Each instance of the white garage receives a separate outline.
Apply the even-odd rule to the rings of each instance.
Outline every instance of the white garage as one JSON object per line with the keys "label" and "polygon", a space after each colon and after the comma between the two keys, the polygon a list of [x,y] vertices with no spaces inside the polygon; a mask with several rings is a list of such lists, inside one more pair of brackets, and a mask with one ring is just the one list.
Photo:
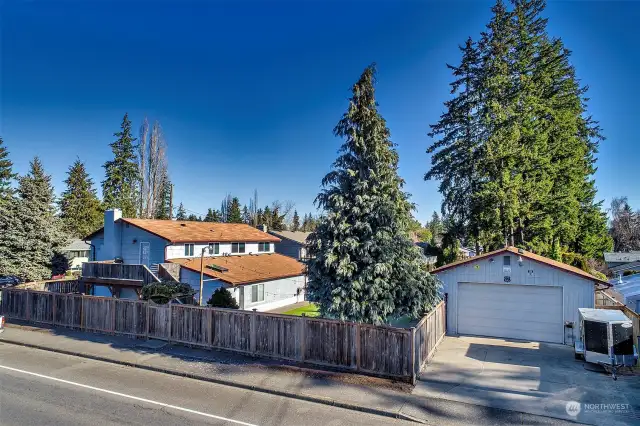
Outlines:
{"label": "white garage", "polygon": [[573,345],[577,331],[578,307],[594,307],[596,288],[604,288],[610,285],[581,270],[529,252],[510,247],[440,267],[434,271],[443,283],[447,301],[447,334],[455,334],[485,336]]}

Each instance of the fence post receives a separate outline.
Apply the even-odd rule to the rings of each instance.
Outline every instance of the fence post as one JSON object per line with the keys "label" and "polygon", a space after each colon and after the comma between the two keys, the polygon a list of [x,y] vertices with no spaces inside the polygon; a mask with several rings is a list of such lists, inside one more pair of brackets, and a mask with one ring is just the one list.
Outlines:
{"label": "fence post", "polygon": [[56,293],[52,293],[52,324],[55,325],[56,323],[56,314],[57,308],[56,297]]}
{"label": "fence post", "polygon": [[360,371],[361,361],[361,327],[359,322],[357,322],[355,328],[355,336],[356,360],[355,358],[356,364],[356,370]]}
{"label": "fence post", "polygon": [[306,318],[307,318],[305,313],[302,313],[302,314],[300,318],[302,319],[298,320],[300,325],[300,359],[303,363],[304,362],[306,353],[306,332],[307,322]]}
{"label": "fence post", "polygon": [[81,301],[80,306],[81,304],[80,315],[80,329],[83,330],[84,328],[84,304],[85,296],[84,293],[81,297]]}
{"label": "fence post", "polygon": [[213,308],[209,308],[207,309],[208,313],[208,319],[207,317],[208,325],[208,335],[206,339],[206,343],[207,342],[210,349],[213,347]]}
{"label": "fence post", "polygon": [[150,320],[150,306],[149,301],[146,301],[146,323],[145,336],[148,341],[149,336]]}
{"label": "fence post", "polygon": [[111,304],[111,325],[110,323],[112,335],[113,334],[115,334],[116,324],[116,317],[115,313],[116,309],[116,299],[112,297]]}
{"label": "fence post", "polygon": [[256,320],[257,310],[258,309],[254,308],[251,315],[250,320],[250,352],[255,354],[256,350]]}
{"label": "fence post", "polygon": [[[410,359],[411,377],[412,385],[416,385],[416,377],[419,370],[419,366],[420,365],[416,366],[416,345],[415,341],[416,337],[416,328],[411,326],[411,341],[410,346],[411,350]],[[418,358],[418,364],[420,363]]]}
{"label": "fence post", "polygon": [[28,288],[26,291],[27,296],[26,311],[26,320],[29,321],[30,321],[31,317],[31,302],[30,291]]}
{"label": "fence post", "polygon": [[172,320],[173,314],[172,303],[170,300],[168,304],[169,306],[169,314],[168,335],[167,340],[169,344],[171,342],[172,330]]}

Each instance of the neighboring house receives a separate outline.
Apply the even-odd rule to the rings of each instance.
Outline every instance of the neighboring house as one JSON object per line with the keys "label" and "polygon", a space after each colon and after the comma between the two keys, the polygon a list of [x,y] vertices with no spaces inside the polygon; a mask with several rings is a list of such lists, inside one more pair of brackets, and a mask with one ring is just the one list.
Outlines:
{"label": "neighboring house", "polygon": [[640,270],[640,251],[632,251],[628,252],[604,252],[604,259],[607,267],[614,274],[623,272],[626,270]]}
{"label": "neighboring house", "polygon": [[458,252],[460,259],[465,259],[476,256],[476,253],[474,249],[466,247],[459,247]]}
{"label": "neighboring house", "polygon": [[[222,286],[233,288],[232,293],[244,308],[265,310],[302,300],[304,285],[303,264],[275,253],[274,246],[281,239],[247,225],[205,222],[122,218],[120,209],[105,211],[105,226],[85,239],[91,241],[97,261],[110,261],[117,259],[125,264],[138,264],[147,266],[152,272],[157,273],[159,263],[169,263],[180,264],[180,270],[176,273],[181,281],[190,284],[198,293],[200,289],[200,258],[204,250],[205,261],[203,303],[207,301],[216,288]],[[106,289],[95,286],[96,295],[110,296]],[[245,289],[245,286],[260,284],[256,289]],[[256,297],[251,299],[253,292],[257,292]]]}
{"label": "neighboring house", "polygon": [[443,292],[447,294],[447,332],[453,334],[466,334],[558,343],[572,345],[577,337],[578,308],[593,308],[595,303],[595,291],[609,288],[610,284],[574,267],[513,247],[508,247],[437,268],[433,271],[444,285]]}
{"label": "neighboring house", "polygon": [[87,242],[77,239],[72,241],[69,245],[62,249],[62,252],[69,258],[70,264],[69,269],[76,271],[81,269],[83,263],[89,261],[91,246]]}
{"label": "neighboring house", "polygon": [[626,276],[621,275],[616,278],[609,281],[613,286],[608,293],[621,303],[625,304],[630,309],[636,312],[640,312],[640,273]]}
{"label": "neighboring house", "polygon": [[[307,238],[312,232],[292,231],[278,231],[268,230],[269,233],[279,238],[281,242],[277,244],[275,248],[276,252],[293,258],[299,260],[303,260],[307,258],[307,252],[305,247]],[[266,226],[262,225],[261,229],[265,232],[267,232]]]}

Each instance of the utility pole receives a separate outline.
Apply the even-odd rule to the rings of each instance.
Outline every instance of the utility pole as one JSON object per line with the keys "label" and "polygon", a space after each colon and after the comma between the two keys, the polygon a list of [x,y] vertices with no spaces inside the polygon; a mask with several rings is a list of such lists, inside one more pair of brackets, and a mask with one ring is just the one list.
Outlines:
{"label": "utility pole", "polygon": [[173,184],[170,184],[170,194],[169,213],[169,219],[170,221],[173,217]]}

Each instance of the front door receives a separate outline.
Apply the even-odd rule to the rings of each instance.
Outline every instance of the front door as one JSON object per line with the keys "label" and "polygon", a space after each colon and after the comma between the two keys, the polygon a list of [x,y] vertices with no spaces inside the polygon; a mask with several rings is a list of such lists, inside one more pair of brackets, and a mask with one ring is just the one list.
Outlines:
{"label": "front door", "polygon": [[140,245],[140,261],[139,263],[143,265],[150,266],[149,262],[150,254],[150,243],[148,242],[141,242]]}

